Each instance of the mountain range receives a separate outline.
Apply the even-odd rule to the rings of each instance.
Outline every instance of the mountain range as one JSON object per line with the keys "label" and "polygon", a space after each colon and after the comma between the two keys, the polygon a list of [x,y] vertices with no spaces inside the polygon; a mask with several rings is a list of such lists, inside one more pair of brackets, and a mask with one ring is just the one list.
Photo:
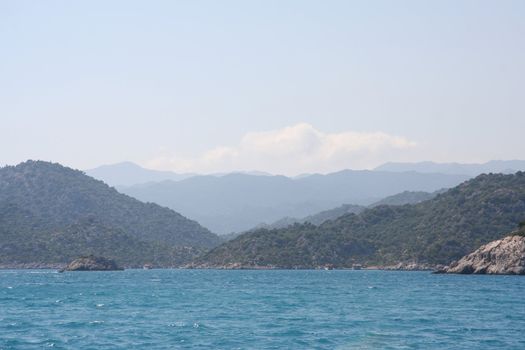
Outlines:
{"label": "mountain range", "polygon": [[[480,175],[447,190],[438,190],[432,193],[420,190],[401,192],[364,206],[352,204],[341,205],[297,219],[287,218],[266,227],[252,230],[226,242],[195,221],[158,204],[141,202],[79,171],[53,163],[38,161],[28,161],[18,165],[0,168],[0,266],[45,266],[64,263],[80,255],[95,254],[114,259],[123,266],[139,266],[146,263],[165,267],[191,264],[202,267],[262,267],[311,268],[320,266],[349,267],[355,264],[380,265],[408,262],[435,264],[447,264],[483,244],[500,237],[525,219],[525,173]],[[280,208],[296,204],[302,209],[307,202],[313,209],[317,205],[313,198],[330,202],[330,197],[342,201],[348,196],[364,199],[399,188],[422,187],[441,187],[461,179],[459,175],[425,174],[413,172],[344,171],[337,173],[292,179],[280,176],[262,176],[242,174],[231,174],[223,176],[197,176],[176,182],[170,181],[142,185],[135,188],[154,188],[165,191],[166,198],[193,200],[192,204],[211,202],[215,207],[236,205],[245,206],[245,214],[251,211],[249,204],[272,207],[273,201]],[[174,192],[167,191],[174,184],[186,184]],[[203,205],[203,213],[210,208]]]}
{"label": "mountain range", "polygon": [[158,171],[146,169],[130,162],[108,165],[86,171],[87,174],[103,181],[123,192],[140,200],[161,204],[197,221],[212,231],[222,235],[243,232],[263,223],[271,224],[280,221],[283,225],[317,213],[345,205],[356,205],[367,206],[388,196],[404,191],[418,192],[416,191],[433,192],[442,188],[449,188],[482,173],[502,172],[507,173],[525,169],[525,161],[515,161],[492,161],[482,164],[438,163],[431,162],[409,163],[386,163],[371,171],[360,171],[346,170],[325,175],[317,174],[305,174],[292,178],[259,172],[242,172],[209,175],[179,174],[167,171]]}
{"label": "mountain range", "polygon": [[448,188],[456,185],[470,177],[462,175],[428,174],[409,172],[398,173],[377,171],[358,171],[346,170],[325,175],[313,175],[296,179],[280,176],[257,176],[245,174],[230,174],[222,176],[197,176],[179,181],[166,181],[126,187],[117,187],[118,190],[142,201],[153,202],[170,208],[197,221],[215,233],[224,234],[248,230],[263,222],[270,223],[285,217],[303,217],[346,204],[361,205],[368,205],[383,198],[406,190],[432,192],[442,188]]}
{"label": "mountain range", "polygon": [[[155,182],[170,181],[180,181],[192,177],[201,175],[194,173],[177,173],[170,171],[164,171],[148,169],[142,167],[132,162],[127,161],[108,165],[104,165],[91,169],[85,170],[86,174],[92,177],[100,180],[111,186],[117,187],[121,187],[139,185]],[[232,174],[241,174],[257,176],[272,176],[272,174],[260,171],[239,171],[228,173],[215,173],[206,175],[216,177]]]}
{"label": "mountain range", "polygon": [[[485,173],[514,173],[518,171],[525,171],[525,161],[521,160],[493,160],[488,162],[479,164],[473,163],[468,164],[462,163],[438,163],[429,161],[410,163],[402,163],[390,162],[381,165],[372,170],[378,171],[401,172],[406,172],[413,171],[421,173],[436,173],[458,175],[464,175],[473,177]],[[132,162],[127,161],[108,165],[104,165],[91,169],[85,170],[85,173],[90,176],[103,181],[109,185],[116,187],[131,186],[154,182],[159,182],[167,180],[174,181],[180,181],[195,176],[203,176],[203,174],[189,173],[177,173],[170,171],[163,171],[147,169]],[[239,174],[259,176],[273,176],[269,173],[260,171],[239,171],[231,173],[216,173],[204,176],[224,176],[231,174]],[[302,174],[291,178],[295,179],[299,179],[319,174]]]}
{"label": "mountain range", "polygon": [[91,169],[85,171],[86,174],[92,177],[100,180],[111,186],[129,186],[152,182],[156,182],[168,180],[173,181],[178,181],[197,175],[189,173],[185,174],[180,174],[169,171],[162,171],[147,169],[131,162],[123,162],[109,165],[104,165]]}

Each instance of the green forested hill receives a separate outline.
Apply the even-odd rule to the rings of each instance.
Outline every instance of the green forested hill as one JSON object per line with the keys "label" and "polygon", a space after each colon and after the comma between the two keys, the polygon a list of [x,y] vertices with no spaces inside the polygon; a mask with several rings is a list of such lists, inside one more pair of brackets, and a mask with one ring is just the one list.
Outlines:
{"label": "green forested hill", "polygon": [[355,263],[374,264],[389,264],[412,261],[423,263],[447,263],[464,255],[485,243],[498,238],[510,231],[525,218],[525,173],[519,172],[514,175],[491,174],[479,176],[424,202],[412,205],[394,206],[383,205],[363,211],[360,215],[349,214],[317,226],[309,224],[298,224],[282,229],[269,230],[263,229],[245,234],[216,248],[196,261],[203,266],[220,266],[234,264],[244,266],[313,267],[332,263],[338,267],[348,267]]}
{"label": "green forested hill", "polygon": [[262,224],[255,228],[256,229],[262,228],[271,229],[275,229],[284,228],[291,225],[299,223],[304,223],[308,222],[315,225],[319,225],[328,220],[333,220],[346,214],[351,213],[358,213],[364,210],[366,207],[358,205],[346,204],[337,207],[329,210],[327,210],[301,218],[296,218],[286,217],[279,220],[271,224]]}
{"label": "green forested hill", "polygon": [[20,262],[60,262],[79,254],[92,253],[102,255],[112,253],[123,265],[134,261],[155,260],[169,265],[188,260],[188,253],[216,246],[221,241],[218,237],[198,224],[169,209],[150,203],[144,203],[122,194],[100,181],[91,178],[80,172],[56,164],[39,161],[29,161],[13,167],[0,168],[0,261],[8,263],[10,259],[19,258]]}
{"label": "green forested hill", "polygon": [[[326,221],[330,220],[334,220],[346,214],[353,213],[358,214],[367,208],[364,206],[348,204],[344,204],[335,208],[327,210],[301,218],[296,218],[286,217],[274,222],[271,224],[261,224],[254,228],[257,229],[263,228],[270,229],[277,229],[284,228],[291,225],[309,222],[315,225],[320,225]],[[385,198],[368,206],[370,208],[382,205],[394,205],[415,204],[432,198],[445,191],[446,190],[440,190],[431,193],[422,191],[405,191]],[[229,235],[231,239],[240,235],[241,234]]]}
{"label": "green forested hill", "polygon": [[46,264],[65,263],[83,255],[95,254],[117,260],[121,265],[139,267],[145,264],[152,264],[156,266],[177,266],[186,263],[201,253],[203,249],[191,247],[180,247],[160,242],[142,241],[118,229],[105,226],[91,218],[81,220],[74,224],[52,229],[42,229],[38,219],[24,211],[12,206],[0,206],[0,236],[3,240],[0,244],[0,266],[21,266],[25,264],[39,264],[45,266]]}

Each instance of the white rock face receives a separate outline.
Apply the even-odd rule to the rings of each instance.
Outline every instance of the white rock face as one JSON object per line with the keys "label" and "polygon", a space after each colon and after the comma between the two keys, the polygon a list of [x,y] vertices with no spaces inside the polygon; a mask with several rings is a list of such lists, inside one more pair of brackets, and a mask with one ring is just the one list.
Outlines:
{"label": "white rock face", "polygon": [[445,273],[472,274],[502,274],[525,275],[525,237],[517,235],[513,235],[500,240],[493,241],[481,247],[472,253],[455,262],[445,269]]}

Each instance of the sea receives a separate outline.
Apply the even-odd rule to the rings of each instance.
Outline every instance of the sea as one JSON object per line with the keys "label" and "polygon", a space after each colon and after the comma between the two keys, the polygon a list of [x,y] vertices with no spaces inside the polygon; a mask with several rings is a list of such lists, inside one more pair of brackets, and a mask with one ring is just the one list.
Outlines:
{"label": "sea", "polygon": [[153,269],[110,272],[74,272],[58,273],[53,270],[0,270],[0,349],[294,349],[525,349],[525,276],[436,275],[428,272],[319,270],[157,270]]}

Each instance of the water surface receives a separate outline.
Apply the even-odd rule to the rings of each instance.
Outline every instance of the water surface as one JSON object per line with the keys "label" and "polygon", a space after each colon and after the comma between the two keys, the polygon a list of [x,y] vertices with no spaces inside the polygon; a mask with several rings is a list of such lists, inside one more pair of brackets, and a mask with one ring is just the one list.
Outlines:
{"label": "water surface", "polygon": [[525,349],[525,307],[523,301],[525,278],[517,276],[482,276],[436,275],[424,272],[350,271],[250,271],[190,270],[129,270],[121,272],[73,272],[60,274],[50,270],[0,270],[0,349],[324,349]]}

